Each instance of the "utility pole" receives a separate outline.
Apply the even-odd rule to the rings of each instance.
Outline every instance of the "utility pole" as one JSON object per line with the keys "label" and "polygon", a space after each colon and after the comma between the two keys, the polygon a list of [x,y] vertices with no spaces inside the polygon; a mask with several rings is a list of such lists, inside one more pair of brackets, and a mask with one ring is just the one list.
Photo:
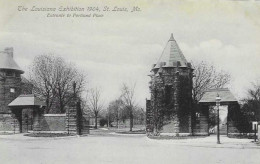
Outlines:
{"label": "utility pole", "polygon": [[216,98],[217,113],[217,144],[220,144],[220,137],[219,122],[219,108],[221,99],[218,94]]}
{"label": "utility pole", "polygon": [[110,119],[109,121],[110,116],[109,118],[110,114],[110,109],[108,107],[108,119],[107,126],[109,130],[109,125]]}

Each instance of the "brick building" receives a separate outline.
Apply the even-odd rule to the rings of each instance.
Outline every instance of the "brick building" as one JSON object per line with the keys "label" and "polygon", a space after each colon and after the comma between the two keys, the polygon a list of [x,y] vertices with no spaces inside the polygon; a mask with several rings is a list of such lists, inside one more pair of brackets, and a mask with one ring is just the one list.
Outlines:
{"label": "brick building", "polygon": [[[32,111],[29,109],[25,109],[22,111],[10,108],[8,105],[19,96],[22,94],[31,94],[33,86],[30,84],[28,80],[21,76],[24,72],[18,65],[15,61],[13,57],[14,56],[13,52],[13,48],[9,47],[10,48],[5,48],[4,51],[0,51],[0,107],[0,131],[6,131],[21,132],[24,130],[21,125],[24,124],[28,123],[32,125]],[[28,128],[32,129],[32,126],[27,126]],[[23,122],[21,121],[24,120]]]}
{"label": "brick building", "polygon": [[190,63],[186,60],[176,41],[172,34],[159,59],[156,64],[153,65],[150,76],[151,78],[150,85],[151,99],[146,101],[147,121],[147,131],[153,132],[168,133],[179,135],[188,135],[192,133],[192,123],[191,119],[192,105],[192,84],[193,70]]}

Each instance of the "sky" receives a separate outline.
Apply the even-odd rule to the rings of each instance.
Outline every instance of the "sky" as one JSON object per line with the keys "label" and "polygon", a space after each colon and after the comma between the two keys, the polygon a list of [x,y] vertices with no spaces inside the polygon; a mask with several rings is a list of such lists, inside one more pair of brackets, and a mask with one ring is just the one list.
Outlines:
{"label": "sky", "polygon": [[[106,0],[13,0],[0,0],[0,51],[9,46],[14,48],[14,58],[18,64],[25,72],[25,76],[28,76],[28,70],[35,56],[45,54],[53,54],[73,63],[81,70],[87,74],[87,88],[98,87],[102,89],[102,96],[106,104],[120,96],[121,83],[136,84],[136,101],[140,106],[145,107],[145,99],[150,97],[148,85],[149,79],[148,75],[150,71],[152,64],[156,63],[172,33],[187,60],[195,62],[204,61],[214,65],[219,70],[223,70],[230,73],[232,78],[229,87],[236,98],[240,99],[246,96],[246,90],[252,83],[260,78],[260,6],[260,1],[251,0],[245,1],[219,0],[203,0],[197,1],[191,0]],[[46,17],[49,12],[31,11],[18,11],[18,6],[23,6],[29,10],[34,6],[39,7],[85,7],[99,7],[101,12],[75,12],[80,14],[89,13],[103,14],[103,17],[91,18],[82,17],[78,18],[65,18]],[[103,12],[104,6],[122,8],[128,8],[129,12]],[[142,10],[138,12],[130,12],[135,5]],[[53,12],[67,14],[72,12]]]}

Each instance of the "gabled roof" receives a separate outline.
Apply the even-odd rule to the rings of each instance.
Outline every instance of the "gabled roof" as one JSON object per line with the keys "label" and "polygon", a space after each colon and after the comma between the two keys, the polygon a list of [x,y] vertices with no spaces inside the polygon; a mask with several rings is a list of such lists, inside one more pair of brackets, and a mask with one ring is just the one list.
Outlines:
{"label": "gabled roof", "polygon": [[8,105],[10,107],[18,107],[33,106],[46,106],[44,102],[42,101],[37,97],[33,94],[30,94],[26,95],[21,95],[19,96]]}
{"label": "gabled roof", "polygon": [[19,71],[20,73],[24,73],[24,72],[17,64],[14,60],[12,56],[12,55],[5,51],[0,51],[0,69],[9,69]]}
{"label": "gabled roof", "polygon": [[180,67],[187,67],[187,61],[179,47],[176,41],[173,36],[173,34],[171,34],[171,36],[166,45],[162,53],[162,54],[156,64],[154,68],[160,68],[161,66],[166,67],[175,67],[177,66],[177,62],[181,62],[179,64]]}
{"label": "gabled roof", "polygon": [[220,103],[221,102],[237,102],[236,98],[233,95],[230,91],[230,90],[226,88],[223,88],[219,89],[214,89],[206,91],[199,102],[200,103],[216,103],[216,98],[219,94],[219,96],[221,99]]}

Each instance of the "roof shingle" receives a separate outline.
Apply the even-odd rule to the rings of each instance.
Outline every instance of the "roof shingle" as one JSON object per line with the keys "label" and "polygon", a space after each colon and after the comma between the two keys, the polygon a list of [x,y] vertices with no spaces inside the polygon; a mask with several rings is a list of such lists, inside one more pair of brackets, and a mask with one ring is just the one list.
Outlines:
{"label": "roof shingle", "polygon": [[30,94],[26,95],[21,95],[19,96],[8,105],[10,107],[15,107],[30,106],[45,106],[45,103],[42,101],[37,97],[33,94]]}
{"label": "roof shingle", "polygon": [[8,54],[8,52],[4,51],[0,51],[0,69],[7,69],[16,70],[22,73],[24,73],[24,72],[18,65],[14,60],[12,56],[13,55]]}
{"label": "roof shingle", "polygon": [[221,99],[221,102],[237,102],[236,98],[233,95],[230,91],[230,90],[226,88],[222,88],[220,89],[214,89],[206,91],[199,102],[200,103],[214,103],[216,102],[216,98],[218,94]]}
{"label": "roof shingle", "polygon": [[161,66],[166,67],[175,67],[177,66],[177,62],[179,62],[180,65],[178,66],[183,67],[187,67],[187,61],[179,47],[176,41],[173,36],[173,34],[171,34],[171,36],[167,43],[167,44],[162,53],[154,68],[160,68]]}

